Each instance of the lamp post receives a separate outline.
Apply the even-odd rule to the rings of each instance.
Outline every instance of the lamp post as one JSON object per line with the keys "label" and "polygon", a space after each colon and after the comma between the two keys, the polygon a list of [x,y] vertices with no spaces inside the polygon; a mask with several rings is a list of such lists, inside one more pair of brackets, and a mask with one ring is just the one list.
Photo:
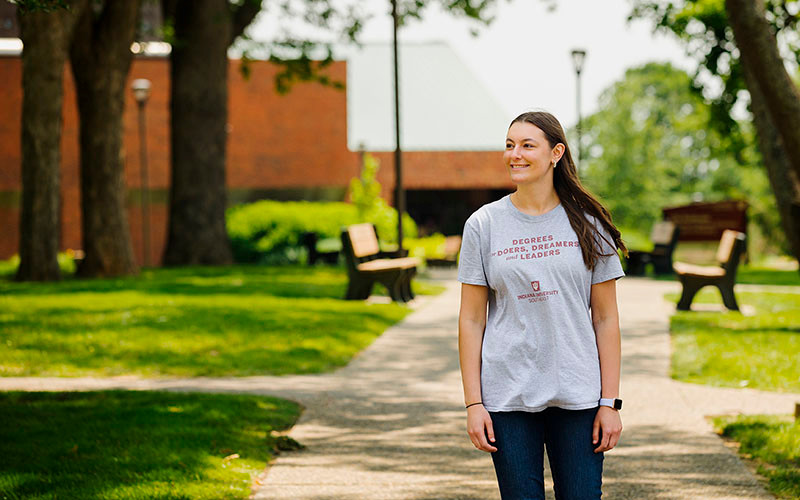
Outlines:
{"label": "lamp post", "polygon": [[394,156],[396,185],[395,188],[395,204],[398,215],[398,256],[404,256],[403,245],[403,234],[402,221],[405,210],[405,192],[403,188],[400,124],[399,81],[398,40],[398,28],[399,22],[397,8],[397,0],[391,0],[392,7],[393,29],[393,49],[394,79],[395,131],[396,147]]}
{"label": "lamp post", "polygon": [[142,227],[143,262],[145,267],[150,267],[150,246],[149,203],[148,195],[149,191],[148,182],[147,159],[145,112],[145,106],[149,97],[151,86],[151,82],[146,79],[137,79],[132,82],[132,88],[139,111],[140,158],[141,184]]}
{"label": "lamp post", "polygon": [[574,49],[571,53],[576,74],[576,93],[577,123],[578,146],[577,150],[578,154],[578,165],[580,168],[582,161],[582,129],[581,106],[581,82],[580,78],[586,55],[586,51],[582,49]]}

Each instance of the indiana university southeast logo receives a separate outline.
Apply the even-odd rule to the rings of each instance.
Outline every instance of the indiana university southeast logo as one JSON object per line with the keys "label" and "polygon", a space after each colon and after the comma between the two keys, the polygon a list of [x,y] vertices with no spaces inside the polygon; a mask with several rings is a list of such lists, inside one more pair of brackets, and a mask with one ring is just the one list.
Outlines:
{"label": "indiana university southeast logo", "polygon": [[541,302],[547,301],[552,296],[560,294],[557,289],[551,290],[541,290],[540,281],[530,281],[532,289],[532,293],[525,293],[517,296],[517,300],[526,300],[530,303]]}

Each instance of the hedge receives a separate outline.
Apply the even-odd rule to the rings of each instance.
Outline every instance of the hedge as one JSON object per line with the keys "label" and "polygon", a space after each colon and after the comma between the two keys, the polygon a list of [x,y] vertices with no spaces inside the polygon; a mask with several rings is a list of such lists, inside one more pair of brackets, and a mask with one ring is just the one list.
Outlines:
{"label": "hedge", "polygon": [[[264,200],[250,204],[233,206],[228,210],[226,216],[227,228],[236,261],[244,263],[266,263],[303,261],[302,236],[305,232],[315,232],[320,239],[333,238],[338,239],[344,226],[361,222],[354,205],[342,202],[310,202],[306,201],[286,202]],[[387,243],[396,243],[397,211],[390,206],[374,212],[369,221],[376,225],[381,241]],[[404,235],[412,238],[417,236],[417,228],[415,222],[406,213],[403,219]]]}

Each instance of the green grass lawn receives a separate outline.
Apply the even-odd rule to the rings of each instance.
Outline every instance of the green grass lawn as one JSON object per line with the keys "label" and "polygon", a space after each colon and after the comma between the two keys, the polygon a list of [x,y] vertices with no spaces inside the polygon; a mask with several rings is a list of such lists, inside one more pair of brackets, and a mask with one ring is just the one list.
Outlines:
{"label": "green grass lawn", "polygon": [[[60,376],[161,375],[202,376],[307,373],[326,371],[344,364],[390,326],[410,313],[408,306],[392,303],[373,304],[341,300],[348,280],[343,268],[238,266],[226,268],[151,269],[134,278],[79,281],[70,277],[70,262],[62,263],[66,278],[60,283],[15,283],[9,280],[16,266],[5,261],[0,267],[0,376],[56,375]],[[77,499],[220,499],[249,497],[253,480],[279,448],[293,443],[271,432],[291,427],[299,415],[299,405],[275,398],[219,394],[113,391],[109,392],[0,393],[0,498]],[[415,293],[438,294],[444,287],[415,280]]]}
{"label": "green grass lawn", "polygon": [[744,266],[737,271],[737,283],[748,284],[784,285],[791,286],[800,286],[800,271],[782,270],[756,267]]}
{"label": "green grass lawn", "polygon": [[721,434],[740,443],[739,453],[747,458],[755,461],[759,473],[767,478],[770,491],[780,499],[800,499],[800,422],[794,421],[792,417],[770,416],[739,416],[714,418],[714,425]]}
{"label": "green grass lawn", "polygon": [[[800,392],[800,293],[773,293],[740,292],[736,294],[740,305],[751,305],[755,310],[754,316],[744,316],[737,312],[676,312],[671,319],[672,345],[672,377],[678,380],[719,386],[746,387],[764,390]],[[759,473],[769,480],[769,489],[779,498],[800,500],[800,425],[789,416],[740,416],[716,418],[714,423],[721,434],[740,443],[740,454],[757,462]],[[706,288],[696,297],[695,303],[722,304],[717,290]],[[677,302],[678,294],[670,294],[667,299]]]}
{"label": "green grass lawn", "polygon": [[249,497],[252,483],[278,449],[292,443],[288,439],[273,433],[293,426],[299,414],[299,407],[294,403],[264,396],[130,391],[42,393],[0,392],[0,498],[12,500],[25,498],[48,499],[244,499]]}
{"label": "green grass lawn", "polygon": [[[753,306],[756,313],[752,316],[744,316],[738,312],[704,312],[700,311],[676,312],[671,319],[671,327],[673,348],[672,359],[672,377],[678,380],[719,386],[744,387],[779,391],[800,392],[800,294],[794,293],[758,292],[739,292],[736,297],[740,304]],[[695,303],[707,303],[722,304],[717,290],[707,287],[695,299]],[[666,299],[677,302],[678,296],[672,293]]]}
{"label": "green grass lawn", "polygon": [[[800,286],[800,272],[796,271],[746,266],[740,265],[737,271],[736,284],[743,284],[770,285],[793,286]],[[662,281],[677,281],[677,277],[674,275],[666,275],[652,276],[656,279]]]}
{"label": "green grass lawn", "polygon": [[[0,283],[0,376],[106,376],[128,374],[147,376],[235,376],[323,372],[343,365],[390,326],[409,314],[410,308],[396,303],[376,304],[342,300],[348,279],[343,268],[237,266],[226,268],[205,267],[145,270],[136,278],[92,280],[67,279],[58,283],[17,283],[4,279]],[[443,288],[416,281],[415,288],[418,293],[438,293]]]}

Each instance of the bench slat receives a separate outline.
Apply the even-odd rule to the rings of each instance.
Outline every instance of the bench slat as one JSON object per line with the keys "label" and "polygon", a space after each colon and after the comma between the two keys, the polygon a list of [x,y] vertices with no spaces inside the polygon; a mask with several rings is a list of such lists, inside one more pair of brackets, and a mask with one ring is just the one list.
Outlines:
{"label": "bench slat", "polygon": [[658,221],[653,227],[650,238],[654,244],[668,245],[671,243],[676,225],[671,221]]}
{"label": "bench slat", "polygon": [[362,263],[357,266],[358,271],[373,271],[389,269],[408,269],[416,267],[420,264],[419,259],[411,257],[406,258],[386,259],[378,259]]}
{"label": "bench slat", "polygon": [[676,273],[683,275],[696,276],[717,277],[725,276],[725,271],[723,268],[714,266],[702,266],[690,264],[682,262],[674,262],[673,266]]}
{"label": "bench slat", "polygon": [[358,258],[378,254],[380,250],[378,241],[371,223],[363,223],[350,226],[347,229],[353,249],[354,256]]}
{"label": "bench slat", "polygon": [[731,257],[738,232],[731,230],[725,230],[722,235],[716,256],[717,261],[724,265],[728,263]]}

